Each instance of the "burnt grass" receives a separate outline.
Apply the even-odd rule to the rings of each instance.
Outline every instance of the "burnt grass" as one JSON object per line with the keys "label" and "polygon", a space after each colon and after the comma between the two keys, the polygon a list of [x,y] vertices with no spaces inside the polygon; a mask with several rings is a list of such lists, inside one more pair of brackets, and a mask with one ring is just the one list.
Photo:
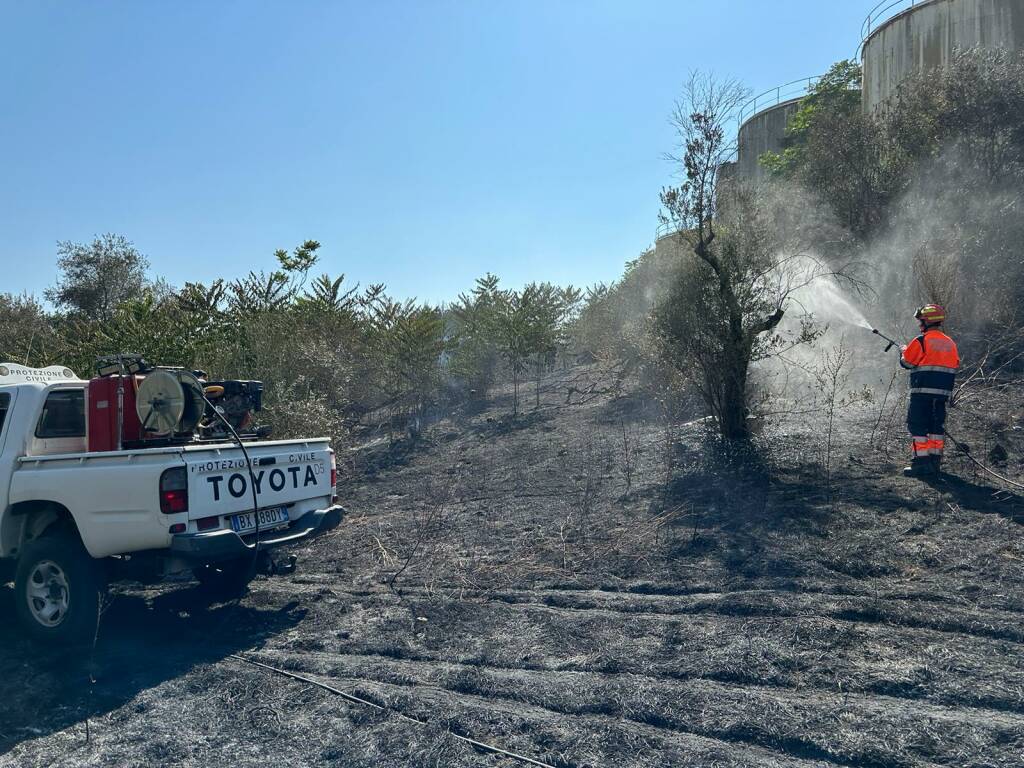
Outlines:
{"label": "burnt grass", "polygon": [[[342,458],[340,493],[350,515],[339,529],[299,549],[300,569],[290,577],[259,578],[241,602],[210,603],[193,582],[115,587],[94,649],[54,651],[32,647],[14,624],[12,589],[0,588],[0,766],[513,766],[511,759],[475,751],[451,734],[466,735],[556,766],[1021,766],[1024,758],[1024,503],[959,455],[950,456],[946,478],[925,482],[900,477],[906,446],[899,400],[842,413],[827,473],[823,423],[813,414],[771,423],[756,437],[758,452],[731,456],[709,442],[701,421],[670,426],[634,391],[611,395],[596,369],[571,372],[575,392],[556,375],[546,381],[539,408],[528,388],[520,417],[511,419],[509,392],[434,421],[415,444],[367,430]],[[1024,475],[1021,400],[1006,402],[953,410],[949,426],[977,457],[1018,482]],[[385,706],[379,711],[230,658],[235,653],[298,673]],[[430,722],[423,726],[401,719],[393,709]]]}

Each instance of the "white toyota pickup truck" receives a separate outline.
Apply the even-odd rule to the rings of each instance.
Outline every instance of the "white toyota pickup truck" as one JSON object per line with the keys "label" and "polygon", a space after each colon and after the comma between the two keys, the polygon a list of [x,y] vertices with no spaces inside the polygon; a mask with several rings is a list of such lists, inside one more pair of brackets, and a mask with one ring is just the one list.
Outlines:
{"label": "white toyota pickup truck", "polygon": [[32,369],[5,363],[0,366],[0,554],[1,584],[14,574],[16,611],[31,635],[40,640],[71,642],[94,637],[103,590],[110,579],[144,579],[191,571],[202,585],[225,594],[242,592],[255,573],[286,572],[294,567],[294,557],[275,562],[273,550],[338,526],[344,512],[335,497],[335,459],[328,438],[245,442],[250,464],[237,444],[226,442],[95,452],[86,451],[85,394],[86,384],[65,367]]}

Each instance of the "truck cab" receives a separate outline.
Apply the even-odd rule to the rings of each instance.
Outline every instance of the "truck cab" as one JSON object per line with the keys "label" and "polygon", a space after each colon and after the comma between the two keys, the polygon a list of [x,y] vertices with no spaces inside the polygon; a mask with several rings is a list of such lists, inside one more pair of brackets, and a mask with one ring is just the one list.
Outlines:
{"label": "truck cab", "polygon": [[29,633],[38,640],[64,642],[86,639],[95,634],[100,594],[110,580],[125,576],[153,578],[190,571],[206,589],[228,596],[240,594],[256,573],[274,574],[294,569],[294,558],[275,559],[276,550],[338,526],[344,513],[335,496],[335,462],[329,439],[206,441],[119,450],[88,451],[88,383],[61,365],[38,369],[3,362],[0,366],[0,565],[15,573],[15,609]]}

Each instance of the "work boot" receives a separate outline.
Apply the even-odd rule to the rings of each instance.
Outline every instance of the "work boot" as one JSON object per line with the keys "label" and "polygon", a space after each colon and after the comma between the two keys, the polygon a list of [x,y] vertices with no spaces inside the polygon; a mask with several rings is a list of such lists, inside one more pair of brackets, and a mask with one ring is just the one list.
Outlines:
{"label": "work boot", "polygon": [[913,458],[910,465],[904,468],[903,473],[904,477],[922,477],[934,475],[936,471],[933,463],[930,457]]}
{"label": "work boot", "polygon": [[939,455],[931,455],[930,458],[932,466],[932,472],[937,475],[942,473],[941,468],[943,457]]}

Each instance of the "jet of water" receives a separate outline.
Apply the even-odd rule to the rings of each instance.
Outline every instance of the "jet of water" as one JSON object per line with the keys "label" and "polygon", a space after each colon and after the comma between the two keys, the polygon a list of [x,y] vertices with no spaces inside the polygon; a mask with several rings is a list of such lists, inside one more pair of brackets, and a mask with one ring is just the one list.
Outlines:
{"label": "jet of water", "polygon": [[[802,306],[804,311],[829,324],[842,323],[853,325],[871,331],[872,327],[862,312],[855,306],[831,277],[823,275],[815,278],[794,292],[792,299]],[[807,271],[813,270],[813,265]]]}

